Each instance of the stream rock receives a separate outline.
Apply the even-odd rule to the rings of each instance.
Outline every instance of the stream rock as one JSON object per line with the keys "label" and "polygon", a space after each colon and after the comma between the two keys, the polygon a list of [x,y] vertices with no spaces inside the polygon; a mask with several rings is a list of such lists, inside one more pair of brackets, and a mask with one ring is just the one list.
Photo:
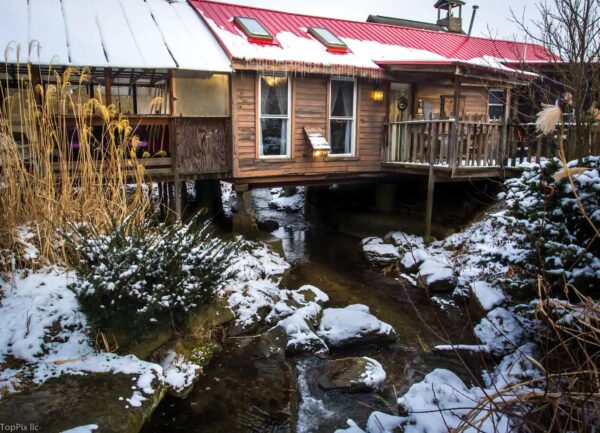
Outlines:
{"label": "stream rock", "polygon": [[321,387],[326,390],[339,390],[349,392],[374,392],[382,390],[385,384],[386,374],[380,363],[373,359],[366,357],[360,358],[346,358],[329,361],[324,365],[324,372],[318,377],[318,382]]}
{"label": "stream rock", "polygon": [[457,284],[457,279],[453,270],[448,263],[441,262],[432,258],[426,258],[419,268],[419,272],[417,277],[417,281],[420,287],[427,289],[432,292],[450,292],[454,290]]}
{"label": "stream rock", "polygon": [[349,306],[345,308],[329,308],[324,310],[318,330],[317,335],[323,339],[329,347],[338,348],[354,345],[380,344],[393,343],[396,339],[396,333],[392,326],[386,323],[381,321],[369,313],[369,307],[357,304]]}
{"label": "stream rock", "polygon": [[200,331],[213,329],[217,327],[224,326],[233,321],[235,317],[232,311],[227,304],[227,300],[220,298],[215,298],[209,305],[205,305],[190,311],[186,319],[185,328],[186,333],[195,334]]}
{"label": "stream rock", "polygon": [[259,220],[257,224],[259,229],[270,233],[275,231],[279,229],[280,225],[276,220],[270,219],[265,219],[267,220],[260,221]]}
{"label": "stream rock", "polygon": [[132,391],[132,386],[138,378],[134,375],[105,373],[83,375],[66,375],[51,379],[35,389],[11,395],[8,399],[0,401],[0,419],[3,424],[13,425],[24,424],[38,426],[36,431],[46,433],[59,433],[80,426],[96,424],[99,432],[124,433],[138,433],[164,396],[166,389],[163,385],[153,384],[154,394],[143,394],[143,398],[129,398],[138,391]]}
{"label": "stream rock", "polygon": [[362,240],[361,245],[365,256],[369,263],[375,266],[379,266],[383,267],[388,266],[396,262],[399,258],[398,249],[393,245],[385,243],[383,239],[376,237],[370,237]]}
{"label": "stream rock", "polygon": [[166,383],[169,389],[168,394],[174,397],[184,399],[189,395],[200,378],[204,369],[210,362],[215,354],[220,348],[217,344],[204,340],[188,338],[189,339],[178,339],[171,341],[159,349],[153,356],[153,357],[163,368]]}
{"label": "stream rock", "polygon": [[430,258],[429,253],[424,249],[420,248],[416,248],[406,252],[402,257],[400,261],[400,268],[405,272],[413,274],[418,272],[421,265],[426,259]]}
{"label": "stream rock", "polygon": [[110,342],[115,341],[118,348],[118,353],[125,355],[131,354],[142,360],[148,360],[156,350],[166,343],[171,339],[173,332],[169,324],[159,323],[155,328],[149,329],[141,336],[135,336],[130,329],[120,326],[108,330],[106,334]]}
{"label": "stream rock", "polygon": [[317,304],[313,302],[306,306],[298,309],[290,316],[282,320],[268,332],[267,337],[268,341],[275,346],[282,348],[285,352],[286,356],[293,356],[306,353],[321,354],[328,352],[328,348],[324,342],[315,332],[314,326],[321,314],[321,307]]}

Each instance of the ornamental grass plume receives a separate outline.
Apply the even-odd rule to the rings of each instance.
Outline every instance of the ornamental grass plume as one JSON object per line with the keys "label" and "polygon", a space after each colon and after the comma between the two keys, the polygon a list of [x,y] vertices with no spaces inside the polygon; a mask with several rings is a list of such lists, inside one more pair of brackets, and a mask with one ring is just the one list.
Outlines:
{"label": "ornamental grass plume", "polygon": [[536,125],[536,129],[540,132],[545,135],[551,134],[555,130],[556,126],[561,120],[562,116],[562,112],[561,108],[557,105],[553,105],[543,104],[543,109],[537,114]]}

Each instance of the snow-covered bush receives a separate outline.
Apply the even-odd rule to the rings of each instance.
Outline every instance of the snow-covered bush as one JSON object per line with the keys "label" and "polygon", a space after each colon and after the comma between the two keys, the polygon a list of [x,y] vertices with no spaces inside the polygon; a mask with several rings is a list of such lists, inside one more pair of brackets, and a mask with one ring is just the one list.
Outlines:
{"label": "snow-covered bush", "polygon": [[600,157],[588,157],[579,164],[573,162],[568,165],[573,181],[573,187],[566,172],[558,160],[552,160],[542,167],[534,167],[525,171],[521,177],[507,181],[506,199],[510,209],[509,216],[502,216],[502,222],[511,228],[523,246],[530,250],[527,263],[532,271],[543,268],[546,278],[560,287],[565,281],[581,289],[597,287],[600,280],[600,241],[597,237],[593,226],[600,227]]}
{"label": "snow-covered bush", "polygon": [[225,242],[211,235],[207,224],[198,227],[196,220],[188,224],[157,224],[150,219],[142,226],[128,230],[127,224],[115,225],[108,234],[102,234],[85,226],[77,226],[74,234],[66,237],[77,254],[74,265],[77,276],[76,282],[70,285],[93,326],[99,330],[110,328],[116,324],[125,323],[135,333],[167,319],[169,323],[178,326],[184,321],[187,312],[210,301],[214,292],[228,276],[226,271],[236,247],[236,242]]}

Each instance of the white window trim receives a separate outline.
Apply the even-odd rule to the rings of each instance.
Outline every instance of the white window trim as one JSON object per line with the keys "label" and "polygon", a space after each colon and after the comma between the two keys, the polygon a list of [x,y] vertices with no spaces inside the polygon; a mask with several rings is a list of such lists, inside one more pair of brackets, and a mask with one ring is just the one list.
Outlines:
{"label": "white window trim", "polygon": [[[328,126],[328,140],[331,145],[331,120],[352,120],[352,124],[351,149],[351,153],[337,154],[328,153],[328,157],[332,158],[341,157],[354,157],[356,154],[356,142],[357,120],[357,108],[358,86],[356,78],[348,77],[332,77],[329,81],[328,95],[329,99]],[[336,116],[332,116],[333,105],[332,102],[332,81],[350,81],[354,83],[353,106],[353,118]]]}
{"label": "white window trim", "polygon": [[491,122],[503,122],[503,118],[496,119],[492,119],[490,116],[490,107],[497,107],[499,106],[503,108],[503,114],[506,109],[506,104],[504,103],[490,103],[490,96],[492,92],[502,92],[505,98],[506,96],[506,89],[500,88],[492,88],[488,90],[487,113],[488,121]]}
{"label": "white window trim", "polygon": [[[260,74],[257,76],[258,84],[258,93],[257,97],[258,103],[258,144],[257,142],[259,159],[291,159],[291,154],[292,142],[291,144],[292,134],[291,116],[292,106],[292,76],[285,76],[288,80],[288,106],[287,115],[262,115],[262,82],[261,78],[266,74]],[[283,119],[287,120],[286,141],[286,154],[282,155],[263,155],[262,123],[262,119]]]}

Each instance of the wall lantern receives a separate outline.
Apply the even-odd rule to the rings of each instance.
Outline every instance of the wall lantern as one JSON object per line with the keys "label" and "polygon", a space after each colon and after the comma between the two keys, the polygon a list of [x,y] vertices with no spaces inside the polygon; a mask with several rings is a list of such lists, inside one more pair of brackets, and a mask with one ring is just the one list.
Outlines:
{"label": "wall lantern", "polygon": [[378,88],[375,88],[371,93],[371,97],[374,102],[382,102],[384,99],[384,91]]}

